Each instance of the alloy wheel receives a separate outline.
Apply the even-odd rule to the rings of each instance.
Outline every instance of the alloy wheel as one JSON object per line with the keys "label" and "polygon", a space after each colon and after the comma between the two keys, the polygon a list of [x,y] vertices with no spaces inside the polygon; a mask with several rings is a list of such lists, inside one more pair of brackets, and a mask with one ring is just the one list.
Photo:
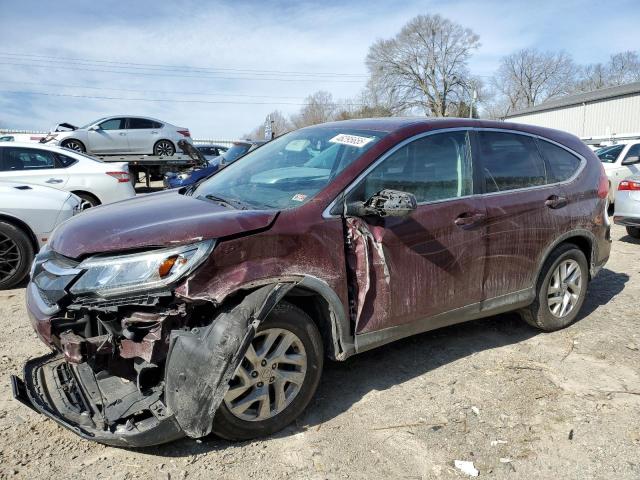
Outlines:
{"label": "alloy wheel", "polygon": [[0,281],[3,281],[12,277],[17,272],[20,267],[21,259],[20,249],[15,241],[9,237],[1,233],[0,234]]}
{"label": "alloy wheel", "polygon": [[76,141],[71,140],[71,141],[66,142],[64,145],[65,148],[75,151],[83,152],[85,150],[84,149],[81,143]]}
{"label": "alloy wheel", "polygon": [[302,341],[291,331],[277,328],[270,328],[257,333],[230,383],[230,388],[224,399],[226,406],[235,417],[247,421],[263,421],[271,418],[283,411],[293,401],[300,391],[306,377],[307,363],[307,355]]}
{"label": "alloy wheel", "polygon": [[155,149],[155,154],[159,156],[169,156],[173,155],[174,151],[173,145],[170,142],[166,141],[161,141],[156,144]]}
{"label": "alloy wheel", "polygon": [[583,285],[582,278],[582,274],[579,263],[572,259],[567,259],[562,261],[555,269],[550,279],[547,293],[548,305],[551,314],[559,318],[566,316],[574,309],[579,299]]}

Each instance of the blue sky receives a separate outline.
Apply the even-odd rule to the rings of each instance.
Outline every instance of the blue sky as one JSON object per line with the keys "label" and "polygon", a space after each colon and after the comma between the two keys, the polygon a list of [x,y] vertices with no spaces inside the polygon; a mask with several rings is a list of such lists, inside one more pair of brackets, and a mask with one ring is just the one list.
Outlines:
{"label": "blue sky", "polygon": [[[278,109],[288,114],[297,111],[305,96],[320,89],[329,90],[337,99],[355,96],[364,87],[366,70],[363,62],[370,44],[377,39],[392,37],[413,15],[438,13],[476,31],[483,45],[472,57],[471,68],[475,74],[489,77],[497,67],[500,57],[523,47],[568,51],[578,63],[606,61],[611,52],[640,49],[640,4],[636,1],[585,2],[573,1],[414,1],[392,2],[374,1],[293,1],[177,2],[147,1],[55,2],[55,7],[46,2],[0,0],[0,127],[46,129],[61,121],[82,125],[102,116],[122,113],[152,116],[191,129],[195,137],[236,138],[258,126],[270,110]],[[162,67],[167,65],[229,70],[189,70]],[[86,63],[86,59],[103,62],[129,62],[126,69],[119,63]],[[302,72],[307,75],[271,73],[265,71]],[[308,75],[316,71],[333,75]],[[55,94],[63,96],[39,95],[32,92]]]}

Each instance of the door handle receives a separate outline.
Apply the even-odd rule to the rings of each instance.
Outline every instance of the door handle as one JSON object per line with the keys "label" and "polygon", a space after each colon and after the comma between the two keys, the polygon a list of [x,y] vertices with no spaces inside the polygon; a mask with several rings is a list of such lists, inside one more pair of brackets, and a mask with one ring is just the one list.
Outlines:
{"label": "door handle", "polygon": [[62,183],[63,181],[63,179],[49,178],[51,179],[46,180],[46,182],[44,183],[55,184]]}
{"label": "door handle", "polygon": [[553,209],[557,209],[565,207],[568,203],[568,199],[565,197],[558,196],[556,195],[552,195],[545,201],[545,205],[549,208]]}
{"label": "door handle", "polygon": [[159,132],[155,131],[151,131],[151,134],[156,134]]}
{"label": "door handle", "polygon": [[485,219],[486,218],[486,214],[478,212],[466,212],[461,214],[454,220],[454,224],[460,227],[464,227],[471,226]]}
{"label": "door handle", "polygon": [[124,132],[119,133],[120,136],[126,136],[126,133]]}

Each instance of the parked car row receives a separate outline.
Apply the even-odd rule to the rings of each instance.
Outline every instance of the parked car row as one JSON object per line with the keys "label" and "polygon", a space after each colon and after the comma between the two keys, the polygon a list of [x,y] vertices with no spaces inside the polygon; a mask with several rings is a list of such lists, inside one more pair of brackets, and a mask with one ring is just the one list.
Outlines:
{"label": "parked car row", "polygon": [[526,322],[545,331],[554,331],[575,322],[587,294],[588,283],[606,263],[610,253],[609,183],[599,158],[576,137],[562,132],[525,125],[461,119],[390,119],[335,122],[301,129],[272,140],[188,188],[145,195],[84,212],[60,224],[36,258],[26,294],[30,320],[39,337],[55,353],[28,361],[23,378],[12,377],[14,397],[86,439],[127,447],[159,444],[185,436],[198,438],[213,432],[224,438],[240,440],[274,433],[292,422],[308,405],[319,383],[325,358],[339,360],[410,335],[507,311],[518,311]]}

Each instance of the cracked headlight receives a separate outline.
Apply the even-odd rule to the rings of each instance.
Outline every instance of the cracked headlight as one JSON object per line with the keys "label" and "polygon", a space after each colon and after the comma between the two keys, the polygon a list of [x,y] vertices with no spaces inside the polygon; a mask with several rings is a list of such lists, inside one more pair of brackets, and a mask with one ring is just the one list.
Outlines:
{"label": "cracked headlight", "polygon": [[215,245],[215,240],[206,240],[198,243],[172,248],[153,250],[139,253],[111,256],[92,256],[76,267],[84,271],[70,289],[71,294],[79,295],[91,293],[106,297],[127,293],[157,289],[168,286],[193,270],[204,261]]}

